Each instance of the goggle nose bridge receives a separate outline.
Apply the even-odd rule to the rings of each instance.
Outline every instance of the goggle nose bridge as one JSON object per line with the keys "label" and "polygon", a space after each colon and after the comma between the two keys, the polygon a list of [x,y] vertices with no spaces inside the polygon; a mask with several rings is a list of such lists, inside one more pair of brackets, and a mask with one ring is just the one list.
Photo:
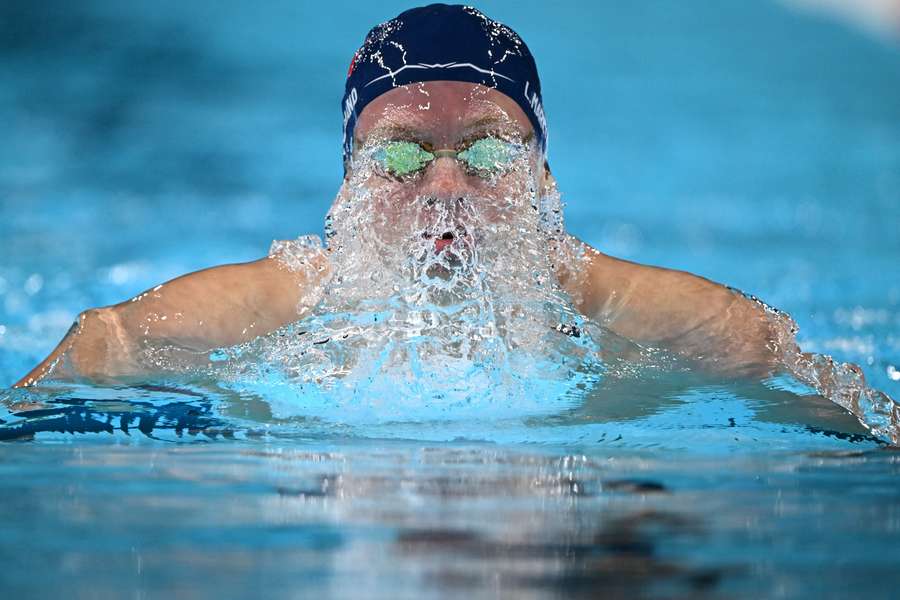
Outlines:
{"label": "goggle nose bridge", "polygon": [[439,150],[435,150],[431,152],[435,159],[444,157],[453,158],[458,158],[459,152],[454,150],[448,149],[441,149]]}

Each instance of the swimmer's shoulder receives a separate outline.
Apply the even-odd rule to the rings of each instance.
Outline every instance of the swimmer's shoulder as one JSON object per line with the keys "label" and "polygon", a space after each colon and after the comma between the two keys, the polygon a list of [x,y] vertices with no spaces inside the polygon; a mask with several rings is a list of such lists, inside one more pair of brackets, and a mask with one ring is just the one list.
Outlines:
{"label": "swimmer's shoulder", "polygon": [[319,237],[314,235],[308,235],[292,240],[276,240],[272,242],[268,255],[256,263],[259,271],[258,277],[286,297],[296,297],[295,306],[300,310],[318,302],[322,290],[332,274],[331,260]]}
{"label": "swimmer's shoulder", "polygon": [[639,263],[607,255],[574,236],[568,235],[563,245],[560,275],[560,283],[573,298],[582,312],[594,316],[604,315],[609,319],[626,304],[638,309],[643,308],[647,314],[666,314],[671,308],[673,295],[699,295],[726,289],[706,279],[683,271]]}
{"label": "swimmer's shoulder", "polygon": [[561,245],[561,253],[556,267],[560,283],[575,301],[581,311],[592,315],[605,300],[613,289],[628,285],[629,281],[637,274],[637,270],[648,267],[607,255],[572,235],[568,234]]}
{"label": "swimmer's shoulder", "polygon": [[606,254],[595,248],[571,234],[567,234],[563,244],[564,264],[573,272],[583,272],[587,270],[601,270],[605,275],[617,277],[627,277],[635,274],[654,271],[659,272],[673,271],[671,269],[638,263]]}
{"label": "swimmer's shoulder", "polygon": [[320,300],[325,284],[332,274],[328,253],[321,247],[298,237],[298,240],[277,240],[272,243],[268,255],[257,260],[220,266],[187,275],[161,286],[160,294],[171,294],[174,306],[206,296],[205,313],[218,315],[230,324],[248,319],[254,323],[256,330],[270,331],[303,317],[306,312]]}

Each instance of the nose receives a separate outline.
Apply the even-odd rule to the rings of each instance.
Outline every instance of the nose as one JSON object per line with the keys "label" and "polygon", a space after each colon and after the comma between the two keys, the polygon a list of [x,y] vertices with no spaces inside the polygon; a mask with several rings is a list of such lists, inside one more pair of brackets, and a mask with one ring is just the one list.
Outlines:
{"label": "nose", "polygon": [[454,158],[443,156],[435,159],[426,169],[419,192],[421,195],[439,200],[450,200],[464,196],[469,191],[470,185],[467,175],[464,170]]}

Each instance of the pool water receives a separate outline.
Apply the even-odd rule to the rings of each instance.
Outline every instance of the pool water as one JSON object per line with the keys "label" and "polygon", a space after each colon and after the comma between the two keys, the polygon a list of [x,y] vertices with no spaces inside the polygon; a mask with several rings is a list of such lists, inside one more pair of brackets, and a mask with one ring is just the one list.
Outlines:
{"label": "pool water", "polygon": [[[900,454],[841,408],[787,377],[738,382],[684,374],[604,381],[575,401],[500,405],[487,397],[464,406],[428,404],[403,413],[378,396],[334,414],[325,398],[306,405],[280,390],[168,378],[120,386],[52,385],[37,395],[17,389],[0,395],[0,557],[6,567],[0,581],[8,597],[239,597],[438,597],[474,596],[742,597],[893,597],[900,579]],[[539,2],[485,2],[480,8],[519,31],[537,56],[551,130],[550,161],[564,198],[569,231],[611,255],[695,272],[754,294],[794,316],[803,348],[859,364],[871,386],[900,398],[900,127],[900,40],[792,5],[732,1],[570,4],[551,12]],[[266,4],[83,2],[77,7],[12,1],[0,8],[1,110],[5,132],[0,159],[0,385],[10,385],[50,351],[82,309],[118,302],[183,272],[264,256],[271,240],[318,232],[341,178],[339,101],[348,60],[370,26],[408,7],[395,3]]]}

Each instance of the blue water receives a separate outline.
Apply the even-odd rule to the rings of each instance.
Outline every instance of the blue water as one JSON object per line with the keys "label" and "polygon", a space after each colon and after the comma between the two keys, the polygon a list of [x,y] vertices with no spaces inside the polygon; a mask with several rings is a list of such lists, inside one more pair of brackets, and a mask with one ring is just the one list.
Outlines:
{"label": "blue water", "polygon": [[[486,404],[479,416],[435,414],[406,419],[326,418],[275,397],[189,382],[155,381],[137,387],[55,387],[40,408],[26,392],[7,393],[0,410],[0,535],[1,585],[9,597],[311,596],[448,597],[477,595],[655,597],[891,597],[899,584],[900,490],[897,453],[840,408],[787,381],[736,382],[665,378],[636,385],[609,383],[582,403],[520,418]],[[900,126],[900,40],[845,21],[779,4],[732,1],[571,4],[550,10],[539,2],[485,2],[479,8],[519,30],[537,56],[551,129],[550,162],[564,197],[569,231],[600,249],[623,258],[688,270],[743,289],[790,313],[799,322],[802,347],[859,364],[871,385],[900,398]],[[210,265],[259,258],[272,240],[318,232],[341,178],[338,104],[348,61],[369,26],[407,7],[396,3],[114,3],[27,3],[7,0],[0,9],[0,118],[0,384],[8,386],[51,350],[81,309],[118,302],[173,276]]]}

